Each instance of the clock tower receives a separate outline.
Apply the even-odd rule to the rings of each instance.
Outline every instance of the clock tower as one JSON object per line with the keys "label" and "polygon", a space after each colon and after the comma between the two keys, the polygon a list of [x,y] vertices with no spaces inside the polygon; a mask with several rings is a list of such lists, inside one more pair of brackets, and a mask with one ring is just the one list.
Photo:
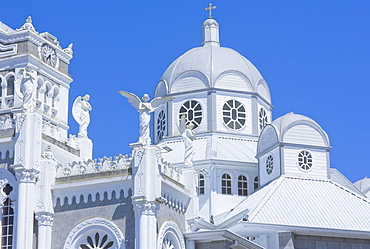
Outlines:
{"label": "clock tower", "polygon": [[2,191],[0,202],[3,207],[9,210],[10,215],[7,233],[1,235],[8,238],[8,243],[13,243],[14,248],[33,248],[32,244],[35,228],[47,239],[39,242],[39,248],[49,248],[53,216],[50,187],[53,183],[55,169],[58,161],[60,163],[80,160],[81,152],[75,142],[76,138],[69,139],[67,135],[68,128],[68,99],[70,84],[73,80],[68,73],[68,67],[73,54],[72,44],[63,50],[56,37],[47,32],[38,33],[32,23],[32,19],[29,16],[24,25],[18,29],[14,30],[0,22],[0,166],[0,187]]}

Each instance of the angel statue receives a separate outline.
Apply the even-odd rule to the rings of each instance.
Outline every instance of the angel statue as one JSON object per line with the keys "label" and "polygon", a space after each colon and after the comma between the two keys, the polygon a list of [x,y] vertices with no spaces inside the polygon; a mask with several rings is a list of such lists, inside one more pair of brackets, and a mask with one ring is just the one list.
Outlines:
{"label": "angel statue", "polygon": [[174,99],[173,97],[158,97],[149,102],[150,98],[149,98],[148,94],[144,94],[141,101],[139,97],[132,93],[127,92],[123,91],[118,91],[121,95],[127,98],[129,102],[140,114],[140,136],[138,142],[144,145],[150,145],[151,143],[149,126],[150,122],[150,113],[162,105]]}
{"label": "angel statue", "polygon": [[87,93],[84,97],[78,96],[80,97],[77,97],[73,104],[72,109],[72,114],[74,118],[79,125],[79,130],[78,137],[87,137],[87,128],[90,122],[90,116],[89,111],[93,110],[89,102],[90,98],[90,97]]}
{"label": "angel statue", "polygon": [[22,69],[17,73],[14,84],[15,84],[15,89],[18,96],[22,99],[23,99],[23,108],[27,110],[32,110],[34,105],[33,106],[33,101],[32,96],[34,91],[35,85],[35,81],[37,76],[37,72],[30,67],[28,66],[24,69]]}
{"label": "angel statue", "polygon": [[193,132],[194,125],[191,121],[187,126],[186,123],[186,117],[187,116],[183,115],[180,118],[180,124],[179,128],[181,135],[184,139],[185,148],[184,161],[185,167],[192,167],[193,165],[193,160],[195,152],[194,153],[193,141],[196,137],[194,130]]}

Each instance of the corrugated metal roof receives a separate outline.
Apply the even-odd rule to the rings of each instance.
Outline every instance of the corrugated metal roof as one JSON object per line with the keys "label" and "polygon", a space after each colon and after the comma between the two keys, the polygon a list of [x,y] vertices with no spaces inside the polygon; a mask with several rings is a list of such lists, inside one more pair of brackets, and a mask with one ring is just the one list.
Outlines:
{"label": "corrugated metal roof", "polygon": [[324,228],[364,231],[370,231],[370,201],[363,197],[340,185],[329,180],[320,180],[286,177],[282,176],[246,199],[227,216],[225,220],[234,216],[241,216],[244,210],[248,209],[248,221],[256,223],[261,223],[296,226]]}
{"label": "corrugated metal roof", "polygon": [[[253,140],[236,138],[220,136],[210,136],[208,137],[201,137],[196,139],[193,144],[195,153],[194,157],[194,161],[200,160],[213,159],[246,162],[250,162],[257,163],[257,159],[255,158],[257,147],[257,140]],[[180,163],[184,161],[184,144],[182,140],[178,140],[174,141],[171,141],[164,143],[169,147],[174,150],[168,153],[163,153],[163,158],[167,161],[173,163]]]}

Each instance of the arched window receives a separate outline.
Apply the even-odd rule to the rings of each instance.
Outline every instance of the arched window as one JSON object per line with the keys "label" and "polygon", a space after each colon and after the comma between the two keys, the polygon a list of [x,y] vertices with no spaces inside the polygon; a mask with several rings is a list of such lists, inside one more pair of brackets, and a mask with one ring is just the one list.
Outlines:
{"label": "arched window", "polygon": [[14,95],[14,80],[15,80],[14,76],[10,76],[7,80],[7,96]]}
{"label": "arched window", "polygon": [[238,195],[243,196],[247,196],[248,194],[248,190],[247,183],[248,185],[247,179],[244,175],[240,175],[238,178]]}
{"label": "arched window", "polygon": [[198,194],[200,195],[205,193],[205,181],[204,177],[205,178],[203,174],[199,174],[198,179]]}
{"label": "arched window", "polygon": [[222,177],[222,194],[231,194],[231,178],[229,174],[223,174]]}
{"label": "arched window", "polygon": [[[3,203],[2,213],[1,228],[2,226],[1,241],[1,249],[12,249],[13,239],[14,218],[14,210],[11,204],[11,200],[8,196]],[[3,188],[3,192],[7,195],[9,195],[13,188],[8,184]]]}
{"label": "arched window", "polygon": [[254,179],[254,190],[258,189],[258,177],[257,175]]}

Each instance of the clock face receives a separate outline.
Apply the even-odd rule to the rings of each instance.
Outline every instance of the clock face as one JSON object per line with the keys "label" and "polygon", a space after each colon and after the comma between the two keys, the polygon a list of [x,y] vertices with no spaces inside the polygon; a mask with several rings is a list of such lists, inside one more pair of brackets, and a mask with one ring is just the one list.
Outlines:
{"label": "clock face", "polygon": [[42,50],[43,60],[47,63],[52,66],[55,66],[56,60],[56,54],[54,49],[49,45],[44,45],[42,48]]}

